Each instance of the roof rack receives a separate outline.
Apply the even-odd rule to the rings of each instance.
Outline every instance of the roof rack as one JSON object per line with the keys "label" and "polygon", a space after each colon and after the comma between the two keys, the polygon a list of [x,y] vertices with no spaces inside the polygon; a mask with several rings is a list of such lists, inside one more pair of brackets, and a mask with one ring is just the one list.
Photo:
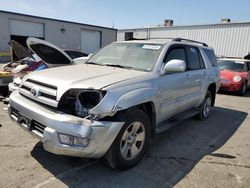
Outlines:
{"label": "roof rack", "polygon": [[195,43],[202,44],[204,46],[208,47],[209,46],[205,43],[193,40],[182,38],[167,38],[161,37],[163,38],[159,37],[155,37],[157,38],[129,38],[125,41],[136,40],[148,40],[157,39],[155,40],[160,39],[169,39],[173,41],[179,41],[177,42],[186,41]]}
{"label": "roof rack", "polygon": [[160,39],[164,39],[162,40],[166,39],[173,40],[176,38],[172,38],[160,37],[156,37],[152,38],[130,38],[126,39],[126,41],[135,40],[153,40],[156,39],[154,40]]}
{"label": "roof rack", "polygon": [[174,38],[173,41],[179,41],[177,42],[186,41],[195,43],[202,44],[204,46],[208,47],[209,46],[205,43],[193,40],[182,38]]}

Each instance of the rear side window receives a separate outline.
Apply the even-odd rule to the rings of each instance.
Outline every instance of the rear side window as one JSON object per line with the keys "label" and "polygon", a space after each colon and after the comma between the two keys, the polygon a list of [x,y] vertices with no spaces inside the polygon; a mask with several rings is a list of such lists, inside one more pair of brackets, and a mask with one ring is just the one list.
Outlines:
{"label": "rear side window", "polygon": [[207,49],[203,49],[210,62],[213,67],[216,67],[217,65],[217,59],[215,55],[213,50]]}
{"label": "rear side window", "polygon": [[204,68],[204,64],[202,60],[201,56],[197,47],[191,47],[191,46],[187,48],[188,59],[189,61],[188,60],[189,64],[189,70],[195,70]]}

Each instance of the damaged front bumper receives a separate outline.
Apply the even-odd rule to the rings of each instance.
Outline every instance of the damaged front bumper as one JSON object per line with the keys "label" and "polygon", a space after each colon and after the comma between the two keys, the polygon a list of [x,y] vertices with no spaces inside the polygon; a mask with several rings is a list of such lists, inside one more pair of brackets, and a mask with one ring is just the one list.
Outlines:
{"label": "damaged front bumper", "polygon": [[[86,119],[79,118],[74,116],[65,114],[61,114],[55,110],[40,105],[19,94],[17,90],[10,95],[8,112],[12,120],[16,122],[23,128],[30,133],[34,135],[40,139],[43,143],[44,149],[50,152],[55,154],[72,156],[92,158],[99,158],[103,156],[107,151],[113,142],[122,127],[124,122],[96,121],[91,122],[90,120]],[[89,141],[88,145],[85,147],[63,144],[59,138],[59,134],[71,135],[76,137],[83,138],[87,138]]]}

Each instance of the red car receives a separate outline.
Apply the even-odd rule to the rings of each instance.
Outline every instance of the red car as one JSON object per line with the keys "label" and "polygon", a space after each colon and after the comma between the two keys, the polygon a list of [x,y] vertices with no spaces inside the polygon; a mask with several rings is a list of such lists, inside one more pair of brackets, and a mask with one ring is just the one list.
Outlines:
{"label": "red car", "polygon": [[224,58],[222,59],[218,59],[218,65],[220,69],[221,81],[221,86],[220,91],[222,91],[237,92],[238,94],[243,96],[246,92],[249,87],[250,89],[250,60],[244,59],[228,58]]}

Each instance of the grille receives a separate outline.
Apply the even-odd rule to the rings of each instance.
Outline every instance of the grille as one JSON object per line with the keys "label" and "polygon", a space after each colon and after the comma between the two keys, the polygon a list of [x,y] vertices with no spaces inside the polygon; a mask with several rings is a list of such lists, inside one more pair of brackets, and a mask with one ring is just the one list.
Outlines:
{"label": "grille", "polygon": [[11,108],[11,113],[12,117],[14,116],[16,120],[19,124],[23,124],[21,123],[24,122],[26,126],[25,127],[30,131],[36,131],[42,134],[40,135],[42,136],[46,127],[47,126],[42,125],[42,124],[34,120],[29,119],[20,114],[19,111],[12,107]]}
{"label": "grille", "polygon": [[56,99],[57,91],[57,87],[55,86],[40,82],[29,79],[28,79],[24,82],[23,82],[19,89],[19,93],[33,100],[46,105],[54,107],[57,107],[58,103]]}
{"label": "grille", "polygon": [[33,121],[32,119],[31,124],[30,130],[33,131],[31,130],[36,130],[42,134],[43,134],[44,130],[44,129],[47,127],[43,125],[34,120]]}
{"label": "grille", "polygon": [[17,119],[19,117],[19,113],[16,109],[12,108],[11,109],[11,114],[14,115]]}
{"label": "grille", "polygon": [[221,77],[221,82],[231,82],[229,80],[223,77]]}

